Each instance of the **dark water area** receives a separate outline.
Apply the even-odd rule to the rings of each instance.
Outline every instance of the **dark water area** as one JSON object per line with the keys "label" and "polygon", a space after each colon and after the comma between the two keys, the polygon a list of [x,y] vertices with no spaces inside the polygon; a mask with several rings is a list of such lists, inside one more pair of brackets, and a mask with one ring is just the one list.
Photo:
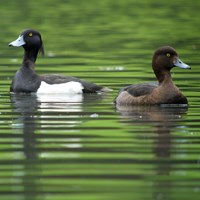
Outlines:
{"label": "dark water area", "polygon": [[[0,133],[0,199],[5,200],[113,200],[123,199],[130,200],[178,200],[199,199],[200,193],[200,116],[199,59],[200,39],[199,34],[200,2],[180,0],[175,1],[129,0],[73,1],[55,0],[27,1],[18,0],[9,2],[2,0],[0,8],[1,19],[0,24]],[[78,77],[114,89],[106,94],[66,95],[61,94],[19,95],[9,93],[9,89],[12,78],[22,62],[23,48],[8,47],[8,43],[14,40],[25,28],[33,28],[40,31],[44,40],[45,56],[38,55],[36,70],[38,74],[56,73]],[[188,99],[189,106],[121,107],[115,108],[113,101],[120,88],[129,84],[156,81],[151,68],[151,60],[154,50],[163,45],[170,45],[176,48],[182,60],[191,66],[191,70],[174,68],[171,73],[174,81]]]}

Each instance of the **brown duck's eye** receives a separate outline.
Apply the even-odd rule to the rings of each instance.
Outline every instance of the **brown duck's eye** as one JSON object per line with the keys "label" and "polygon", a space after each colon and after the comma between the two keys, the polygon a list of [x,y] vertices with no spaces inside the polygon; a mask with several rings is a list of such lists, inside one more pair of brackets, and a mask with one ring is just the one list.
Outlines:
{"label": "brown duck's eye", "polygon": [[27,34],[31,37],[34,35],[31,33]]}
{"label": "brown duck's eye", "polygon": [[172,55],[169,53],[167,53],[166,56],[169,57]]}

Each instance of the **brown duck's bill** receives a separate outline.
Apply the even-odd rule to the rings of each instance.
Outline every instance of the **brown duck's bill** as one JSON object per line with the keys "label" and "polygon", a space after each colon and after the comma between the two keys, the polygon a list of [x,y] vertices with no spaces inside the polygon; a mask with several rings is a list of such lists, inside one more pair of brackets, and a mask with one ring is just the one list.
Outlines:
{"label": "brown duck's bill", "polygon": [[186,69],[191,69],[191,67],[180,60],[180,58],[177,58],[174,64],[174,66],[175,66]]}

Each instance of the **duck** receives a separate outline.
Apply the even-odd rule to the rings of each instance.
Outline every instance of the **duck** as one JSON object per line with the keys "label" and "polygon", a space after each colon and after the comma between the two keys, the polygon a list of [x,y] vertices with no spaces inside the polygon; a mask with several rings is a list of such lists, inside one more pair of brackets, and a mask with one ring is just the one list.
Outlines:
{"label": "duck", "polygon": [[114,100],[115,105],[120,106],[144,105],[152,105],[173,104],[188,104],[187,98],[183,95],[179,89],[173,82],[170,71],[175,67],[179,67],[185,69],[191,69],[191,67],[185,63],[181,61],[177,52],[173,47],[169,46],[162,46],[155,50],[152,59],[152,65],[153,71],[157,79],[157,83],[149,83],[135,84],[129,85],[121,89],[120,91]]}
{"label": "duck", "polygon": [[19,69],[16,73],[11,83],[10,90],[11,93],[63,93],[72,94],[93,93],[106,92],[112,90],[108,88],[100,86],[94,83],[89,82],[85,80],[80,79],[76,77],[61,75],[63,74],[50,74],[38,75],[35,71],[35,63],[37,59],[38,53],[44,54],[44,48],[42,39],[41,35],[38,31],[31,29],[26,29],[20,34],[18,38],[9,44],[9,46],[18,47],[24,47],[24,55],[21,67]]}

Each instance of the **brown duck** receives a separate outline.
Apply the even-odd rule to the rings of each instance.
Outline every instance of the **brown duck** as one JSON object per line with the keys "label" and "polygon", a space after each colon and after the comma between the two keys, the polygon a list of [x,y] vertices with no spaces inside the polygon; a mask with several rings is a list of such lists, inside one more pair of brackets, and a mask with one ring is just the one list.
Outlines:
{"label": "brown duck", "polygon": [[176,85],[172,81],[170,70],[174,67],[178,67],[186,69],[191,69],[189,66],[181,61],[175,49],[169,46],[164,46],[157,49],[154,54],[152,60],[152,67],[158,81],[158,83],[148,83],[132,85],[122,88],[115,100],[116,105],[150,105],[171,104],[188,104],[187,98],[183,95]]}

